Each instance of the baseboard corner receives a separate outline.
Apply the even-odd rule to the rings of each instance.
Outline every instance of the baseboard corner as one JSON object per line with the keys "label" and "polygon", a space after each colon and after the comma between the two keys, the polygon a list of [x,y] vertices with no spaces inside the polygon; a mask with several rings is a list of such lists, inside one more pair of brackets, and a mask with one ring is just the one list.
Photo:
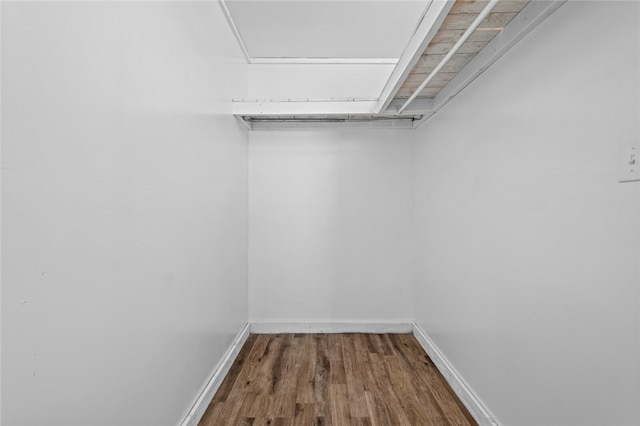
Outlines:
{"label": "baseboard corner", "polygon": [[246,323],[235,338],[221,360],[212,372],[211,377],[196,400],[186,416],[180,424],[180,426],[196,426],[204,414],[212,399],[228,372],[250,334],[250,324]]}
{"label": "baseboard corner", "polygon": [[415,321],[413,324],[413,333],[416,339],[428,355],[449,384],[453,390],[480,426],[499,426],[499,424],[481,401],[472,391],[452,365],[427,334]]}

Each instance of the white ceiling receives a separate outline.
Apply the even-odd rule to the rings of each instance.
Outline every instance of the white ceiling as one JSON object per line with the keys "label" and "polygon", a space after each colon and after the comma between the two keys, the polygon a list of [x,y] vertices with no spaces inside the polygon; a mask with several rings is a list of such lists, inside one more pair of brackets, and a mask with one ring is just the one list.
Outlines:
{"label": "white ceiling", "polygon": [[226,0],[225,4],[250,57],[255,58],[399,58],[415,30],[430,0]]}

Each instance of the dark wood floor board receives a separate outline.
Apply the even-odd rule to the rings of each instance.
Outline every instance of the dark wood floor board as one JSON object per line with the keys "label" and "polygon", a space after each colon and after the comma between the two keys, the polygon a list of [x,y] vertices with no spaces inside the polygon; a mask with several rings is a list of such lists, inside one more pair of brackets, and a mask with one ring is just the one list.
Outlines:
{"label": "dark wood floor board", "polygon": [[356,353],[355,355],[357,363],[359,367],[360,378],[365,392],[377,392],[378,388],[378,382],[375,376],[378,373],[371,367],[370,354],[377,354],[377,352],[369,352],[373,348],[369,345],[370,341],[367,335],[359,334],[361,335],[356,334],[356,343],[355,347]]}
{"label": "dark wood floor board", "polygon": [[392,418],[389,413],[386,405],[379,395],[367,391],[365,394],[365,400],[366,400],[368,416],[371,421],[372,426],[385,426],[392,425]]}
{"label": "dark wood floor board", "polygon": [[466,426],[477,425],[412,335],[408,334],[350,334],[295,334],[251,335],[243,347],[200,422],[198,426],[234,426],[238,425],[295,426]]}
{"label": "dark wood floor board", "polygon": [[341,334],[326,334],[330,367],[330,382],[333,384],[346,384],[346,376],[343,355],[343,339]]}
{"label": "dark wood floor board", "polygon": [[423,369],[422,359],[413,359],[408,352],[409,348],[406,342],[402,342],[398,336],[390,336],[394,349],[399,356],[394,359],[404,365],[399,369],[410,376],[405,381],[412,384],[414,389],[415,393],[422,395],[423,399],[429,402],[440,413],[442,417],[447,419],[447,424],[460,415],[458,407],[448,393],[444,399],[442,396],[446,391],[443,387],[439,377],[432,377],[431,371]]}
{"label": "dark wood floor board", "polygon": [[258,336],[256,335],[250,335],[241,349],[225,378],[215,395],[213,401],[218,402],[224,402],[230,393],[232,388],[236,382],[245,363],[246,362]]}
{"label": "dark wood floor board", "polygon": [[255,393],[247,392],[242,394],[243,396],[243,400],[239,412],[239,416],[242,418],[255,418],[256,415],[260,414],[260,407],[256,407],[259,395]]}
{"label": "dark wood floor board", "polygon": [[405,335],[396,335],[391,338],[395,340],[394,344],[403,344],[403,350],[399,351],[402,355],[401,359],[406,363],[407,367],[411,366],[412,368],[408,370],[414,374],[415,382],[419,389],[424,394],[431,394],[441,410],[444,416],[451,425],[465,426],[476,423],[466,408],[457,397],[447,382],[421,347],[413,336]]}
{"label": "dark wood floor board", "polygon": [[271,382],[270,366],[274,361],[275,357],[273,356],[274,352],[277,348],[275,346],[279,344],[279,340],[270,335],[258,335],[245,363],[246,367],[242,369],[232,389],[232,393],[243,392],[261,394],[265,394],[270,390]]}
{"label": "dark wood floor board", "polygon": [[342,356],[344,360],[347,397],[350,402],[349,406],[349,410],[352,418],[365,418],[368,416],[364,392],[365,390],[363,380],[365,378],[362,369],[367,367],[358,361],[357,333],[351,335],[347,335],[343,342],[343,351]]}
{"label": "dark wood floor board", "polygon": [[225,403],[212,401],[203,415],[199,423],[199,426],[210,426],[216,424],[213,422],[217,419],[221,406]]}
{"label": "dark wood floor board", "polygon": [[393,387],[391,378],[389,376],[385,360],[386,355],[378,353],[369,355],[370,363],[372,369],[375,373],[375,377],[377,385],[375,392],[378,397],[377,402],[384,405],[389,416],[392,425],[413,426],[407,414],[402,408],[402,402],[395,388]]}
{"label": "dark wood floor board", "polygon": [[204,423],[208,426],[213,425],[233,424],[237,422],[239,411],[242,405],[242,400],[238,397],[231,396],[224,402],[218,403],[211,418],[208,423]]}
{"label": "dark wood floor board", "polygon": [[350,425],[352,422],[348,405],[346,385],[342,384],[330,384],[329,389],[330,401],[331,423],[334,425]]}
{"label": "dark wood floor board", "polygon": [[316,417],[315,414],[315,407],[313,403],[297,403],[295,407],[294,415],[294,419],[293,423],[296,425],[314,425]]}
{"label": "dark wood floor board", "polygon": [[385,342],[384,335],[378,334],[367,334],[370,344],[374,350],[370,351],[372,353],[376,353],[384,355],[393,355],[392,348]]}
{"label": "dark wood floor board", "polygon": [[405,364],[407,371],[412,372],[414,382],[424,394],[430,393],[436,402],[446,418],[451,425],[460,426],[473,424],[474,420],[429,358],[424,352],[417,342],[414,337],[409,338],[408,335],[394,335],[390,337],[396,350],[400,354],[400,358]]}
{"label": "dark wood floor board", "polygon": [[316,367],[314,381],[314,392],[316,408],[316,416],[322,424],[327,424],[330,418],[329,403],[329,384],[331,365],[327,348],[327,340],[325,335],[320,334],[313,337],[316,343]]}
{"label": "dark wood floor board", "polygon": [[389,377],[390,383],[398,397],[402,410],[408,418],[411,425],[448,425],[447,421],[443,416],[439,407],[429,393],[423,394],[419,397],[410,373],[403,368],[402,361],[396,356],[385,356],[385,365],[389,373]]}
{"label": "dark wood floor board", "polygon": [[315,402],[314,393],[314,386],[316,366],[316,358],[317,344],[315,339],[309,334],[294,337],[294,357],[297,361],[297,380],[295,386],[295,395],[296,403],[301,404],[302,409],[307,404],[312,404]]}

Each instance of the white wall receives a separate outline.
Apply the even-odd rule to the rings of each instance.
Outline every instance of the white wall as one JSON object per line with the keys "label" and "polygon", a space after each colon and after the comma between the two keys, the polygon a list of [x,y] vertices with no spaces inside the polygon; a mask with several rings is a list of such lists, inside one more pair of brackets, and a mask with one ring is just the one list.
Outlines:
{"label": "white wall", "polygon": [[[247,208],[247,136],[229,116],[229,99],[246,97],[247,69],[216,3],[2,3],[2,425],[175,425],[183,416],[249,313],[252,321],[418,321],[503,425],[624,425],[640,423],[640,184],[617,184],[615,167],[618,140],[639,135],[639,3],[569,2],[418,131],[348,129],[257,131],[250,135],[249,164],[250,204]],[[247,296],[247,218],[249,222],[249,292]],[[414,259],[413,231],[417,232],[417,269]]]}
{"label": "white wall", "polygon": [[296,99],[337,99],[354,98],[377,99],[395,66],[390,64],[272,64],[250,64],[248,74],[248,99],[262,100],[267,99],[279,100]]}
{"label": "white wall", "polygon": [[250,135],[249,152],[249,237],[250,319],[255,322],[404,322],[412,319],[409,290],[413,274],[411,237],[412,219],[412,147],[411,130],[326,129],[322,130],[253,131]]}
{"label": "white wall", "polygon": [[230,115],[229,99],[246,95],[246,66],[217,2],[3,2],[2,25],[2,248],[2,424],[6,426],[53,425],[157,426],[178,424],[247,318],[247,136]]}
{"label": "white wall", "polygon": [[636,2],[579,2],[568,2],[416,133],[416,214],[418,242],[418,280],[413,305],[417,320],[503,425],[640,425],[640,270],[640,183],[618,184],[616,166],[619,140],[640,136],[640,66],[640,5]]}

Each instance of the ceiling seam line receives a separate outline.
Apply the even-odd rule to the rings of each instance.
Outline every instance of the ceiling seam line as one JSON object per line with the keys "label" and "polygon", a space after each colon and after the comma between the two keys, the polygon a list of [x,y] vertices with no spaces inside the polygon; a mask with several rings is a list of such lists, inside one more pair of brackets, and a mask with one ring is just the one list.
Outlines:
{"label": "ceiling seam line", "polygon": [[218,0],[218,2],[223,11],[223,12],[228,23],[231,28],[232,32],[238,43],[246,59],[249,64],[253,63],[253,59],[249,53],[247,48],[236,24],[232,17],[230,12],[226,4],[225,0]]}

